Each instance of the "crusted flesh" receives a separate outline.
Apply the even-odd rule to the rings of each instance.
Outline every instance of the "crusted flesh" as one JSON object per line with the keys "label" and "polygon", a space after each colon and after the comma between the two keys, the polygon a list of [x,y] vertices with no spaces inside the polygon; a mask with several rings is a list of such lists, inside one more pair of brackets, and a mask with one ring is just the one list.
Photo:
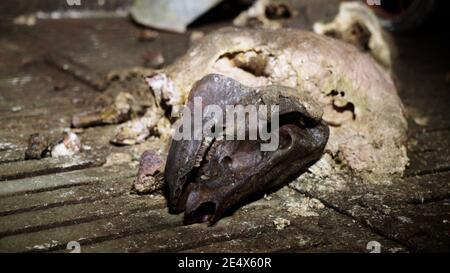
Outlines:
{"label": "crusted flesh", "polygon": [[390,75],[368,55],[361,52],[354,46],[323,36],[304,31],[288,29],[273,30],[263,29],[259,30],[251,29],[225,28],[206,36],[175,63],[153,74],[146,79],[149,84],[172,110],[185,103],[194,83],[210,73],[217,73],[231,77],[245,85],[252,87],[274,84],[292,87],[307,93],[317,100],[324,110],[323,118],[330,126],[330,137],[325,151],[331,155],[330,160],[343,162],[354,171],[362,173],[385,174],[402,174],[408,161],[405,145],[407,126],[402,105]]}

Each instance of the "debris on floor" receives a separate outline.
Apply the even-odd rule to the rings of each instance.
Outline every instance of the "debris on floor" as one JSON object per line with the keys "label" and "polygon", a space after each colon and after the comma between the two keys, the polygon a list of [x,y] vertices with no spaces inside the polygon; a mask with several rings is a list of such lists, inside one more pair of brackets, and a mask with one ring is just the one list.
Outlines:
{"label": "debris on floor", "polygon": [[106,162],[102,165],[105,167],[129,163],[133,160],[132,156],[128,153],[112,153],[106,157]]}
{"label": "debris on floor", "polygon": [[80,152],[82,145],[81,147],[81,142],[77,135],[74,133],[67,130],[63,132],[63,139],[56,144],[56,145],[51,148],[51,156],[54,157],[67,156],[71,156],[76,154]]}
{"label": "debris on floor", "polygon": [[111,139],[111,143],[119,145],[133,145],[138,144],[143,142],[150,136],[152,131],[159,132],[159,135],[164,139],[169,140],[171,131],[170,129],[171,125],[160,109],[154,108],[149,110],[141,117],[139,117],[127,122],[120,125],[116,130],[115,137]]}
{"label": "debris on floor", "polygon": [[145,30],[140,31],[137,39],[139,40],[137,41],[146,42],[153,41],[159,37],[159,33],[156,31],[148,29],[143,29]]}
{"label": "debris on floor", "polygon": [[76,128],[83,128],[93,126],[111,124],[115,124],[122,123],[138,115],[143,112],[143,108],[137,103],[132,95],[126,92],[120,92],[116,97],[113,103],[110,105],[95,111],[86,112],[75,115],[72,119],[72,126]]}
{"label": "debris on floor", "polygon": [[25,152],[25,158],[26,160],[33,159],[39,159],[43,157],[48,156],[49,152],[49,142],[48,138],[38,133],[33,133],[35,134],[30,135],[28,142],[28,147],[26,151]]}
{"label": "debris on floor", "polygon": [[163,174],[165,165],[165,161],[160,155],[153,151],[147,151],[142,154],[139,164],[139,169],[138,174],[135,180],[134,180],[131,192],[139,194],[148,194],[153,193],[163,188],[164,184]]}
{"label": "debris on floor", "polygon": [[297,199],[299,198],[294,199],[290,198],[291,199],[284,203],[284,205],[287,209],[288,212],[294,216],[309,217],[315,217],[319,216],[319,211],[325,207],[319,200],[314,198],[304,197],[305,198]]}
{"label": "debris on floor", "polygon": [[21,25],[28,26],[30,27],[35,25],[37,20],[36,16],[34,15],[21,15],[15,18],[14,17],[13,23],[17,25]]}
{"label": "debris on floor", "polygon": [[136,0],[131,10],[131,16],[137,23],[154,28],[178,32],[185,32],[187,25],[203,14],[217,4],[223,0],[197,0],[193,1],[179,0]]}
{"label": "debris on floor", "polygon": [[388,69],[391,69],[394,47],[387,33],[382,27],[380,22],[371,9],[361,2],[352,1],[354,2],[342,2],[339,8],[339,12],[333,21],[329,23],[318,22],[314,24],[313,28],[316,33],[329,36],[338,39],[342,40],[355,46],[363,52],[368,52],[373,56],[375,60]]}
{"label": "debris on floor", "polygon": [[330,137],[326,151],[331,157],[330,164],[337,165],[336,160],[346,162],[346,166],[355,173],[376,174],[402,174],[408,162],[406,151],[407,125],[402,103],[398,95],[396,87],[388,71],[384,71],[368,54],[362,53],[353,46],[343,43],[339,43],[328,37],[294,29],[281,29],[277,30],[222,28],[206,36],[173,64],[156,71],[146,79],[157,100],[173,111],[185,103],[189,93],[196,82],[208,74],[215,73],[228,76],[248,86],[255,87],[274,84],[298,88],[312,96],[325,109],[323,118],[330,126]]}
{"label": "debris on floor", "polygon": [[15,106],[11,108],[11,112],[15,113],[18,112],[22,111],[23,109],[23,107],[21,106]]}
{"label": "debris on floor", "polygon": [[413,119],[416,124],[420,126],[427,126],[429,122],[429,118],[428,117],[424,117],[423,116],[419,117],[414,117]]}

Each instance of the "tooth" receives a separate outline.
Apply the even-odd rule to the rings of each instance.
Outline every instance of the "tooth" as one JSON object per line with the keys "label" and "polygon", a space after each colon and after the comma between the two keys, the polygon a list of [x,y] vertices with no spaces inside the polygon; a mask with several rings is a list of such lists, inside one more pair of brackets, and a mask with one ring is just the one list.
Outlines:
{"label": "tooth", "polygon": [[195,158],[194,168],[195,167],[199,167],[202,161],[203,161],[204,155],[206,151],[209,147],[213,139],[214,138],[209,137],[205,137],[197,154]]}

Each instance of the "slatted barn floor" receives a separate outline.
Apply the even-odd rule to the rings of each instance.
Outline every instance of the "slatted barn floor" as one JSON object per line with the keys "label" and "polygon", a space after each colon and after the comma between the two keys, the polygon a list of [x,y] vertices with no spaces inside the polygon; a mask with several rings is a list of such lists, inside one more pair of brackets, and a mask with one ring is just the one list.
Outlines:
{"label": "slatted barn floor", "polygon": [[[367,252],[367,242],[378,241],[383,252],[450,251],[450,89],[450,84],[445,79],[448,72],[449,40],[430,32],[396,38],[399,54],[396,70],[402,98],[404,102],[410,123],[409,152],[411,163],[404,178],[392,180],[390,184],[371,185],[348,178],[351,186],[331,194],[312,182],[310,187],[303,187],[296,182],[274,194],[245,206],[212,227],[201,225],[182,226],[181,216],[168,214],[164,197],[160,194],[143,196],[130,195],[129,190],[137,169],[136,161],[107,167],[103,166],[107,155],[118,152],[131,154],[136,159],[145,148],[155,148],[152,143],[130,147],[116,147],[107,143],[113,134],[115,126],[103,126],[86,129],[79,134],[83,144],[92,148],[75,157],[59,159],[23,160],[29,134],[39,132],[56,136],[69,125],[71,115],[92,108],[99,93],[96,89],[106,73],[112,70],[142,65],[145,52],[160,49],[169,64],[189,47],[188,35],[162,34],[155,42],[137,42],[138,29],[124,19],[41,21],[34,27],[0,24],[0,184],[0,252],[66,252],[68,241],[80,242],[82,252],[228,252],[232,251],[281,252]],[[285,208],[286,196],[303,200],[314,197],[324,203],[324,208],[316,209],[317,215],[308,217],[294,215]],[[81,71],[91,78],[70,75],[48,60],[61,55],[74,60],[82,65]],[[273,221],[278,218],[290,220],[290,226],[277,230]],[[134,83],[120,83],[118,88],[130,87]]]}

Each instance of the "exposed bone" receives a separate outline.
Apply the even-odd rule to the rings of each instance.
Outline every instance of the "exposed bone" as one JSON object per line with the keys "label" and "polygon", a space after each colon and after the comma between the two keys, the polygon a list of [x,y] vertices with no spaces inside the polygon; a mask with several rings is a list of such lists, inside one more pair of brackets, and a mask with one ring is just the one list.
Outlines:
{"label": "exposed bone", "polygon": [[116,130],[115,137],[111,141],[111,143],[122,145],[132,145],[142,143],[145,139],[149,137],[152,129],[158,124],[159,131],[164,131],[165,127],[170,126],[170,123],[164,125],[161,121],[165,119],[163,112],[159,109],[154,107],[147,110],[144,116],[137,118],[120,125]]}
{"label": "exposed bone", "polygon": [[363,3],[354,1],[356,2],[344,2],[340,4],[339,12],[335,18],[331,23],[323,23],[319,22],[314,24],[313,28],[316,33],[326,35],[343,40],[354,45],[364,51],[368,51],[381,64],[386,68],[390,69],[392,65],[392,44],[388,41],[388,37],[375,14]]}
{"label": "exposed bone", "polygon": [[192,32],[189,37],[190,43],[193,44],[194,44],[200,41],[205,35],[205,33],[200,31],[192,31]]}
{"label": "exposed bone", "polygon": [[81,148],[81,142],[77,135],[74,133],[69,131],[65,131],[64,133],[63,131],[63,140],[59,142],[59,143],[52,147],[51,152],[51,156],[54,157],[67,156],[71,156],[80,152]]}
{"label": "exposed bone", "polygon": [[149,76],[145,78],[146,82],[151,88],[154,93],[157,102],[163,103],[167,103],[168,105],[175,106],[181,103],[185,98],[180,96],[184,93],[179,92],[179,91],[174,84],[165,74],[161,73],[157,73]]}
{"label": "exposed bone", "polygon": [[257,0],[249,9],[243,12],[237,17],[234,19],[233,24],[237,26],[249,26],[247,27],[260,26],[265,28],[274,29],[280,29],[283,25],[280,20],[289,18],[293,16],[294,11],[290,9],[287,5],[278,1],[270,0]]}

